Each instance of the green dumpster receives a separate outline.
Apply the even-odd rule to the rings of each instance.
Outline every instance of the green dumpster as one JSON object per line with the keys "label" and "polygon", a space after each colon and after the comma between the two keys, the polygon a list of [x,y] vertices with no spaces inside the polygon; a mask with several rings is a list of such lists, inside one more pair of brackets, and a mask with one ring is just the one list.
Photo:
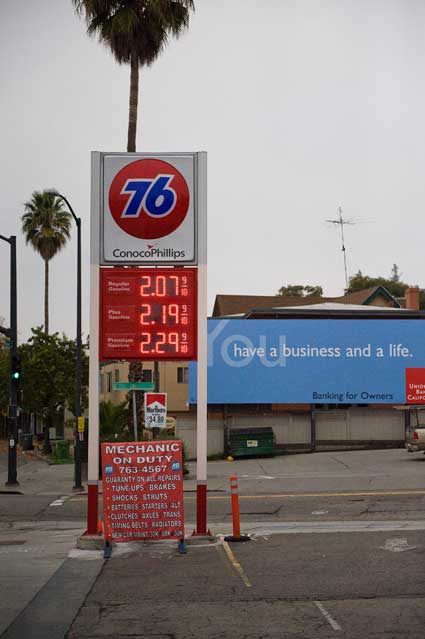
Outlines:
{"label": "green dumpster", "polygon": [[265,455],[275,455],[275,436],[272,427],[256,428],[232,429],[230,432],[230,455],[234,457],[260,456]]}

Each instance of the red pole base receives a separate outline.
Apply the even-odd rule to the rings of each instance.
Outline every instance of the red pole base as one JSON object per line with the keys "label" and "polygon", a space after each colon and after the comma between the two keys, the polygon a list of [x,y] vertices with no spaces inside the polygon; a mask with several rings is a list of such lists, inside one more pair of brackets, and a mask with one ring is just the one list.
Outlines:
{"label": "red pole base", "polygon": [[87,535],[95,535],[99,534],[98,529],[98,484],[88,484],[88,498],[87,521]]}
{"label": "red pole base", "polygon": [[196,535],[207,535],[211,533],[207,529],[207,487],[206,483],[202,483],[197,485],[197,508]]}

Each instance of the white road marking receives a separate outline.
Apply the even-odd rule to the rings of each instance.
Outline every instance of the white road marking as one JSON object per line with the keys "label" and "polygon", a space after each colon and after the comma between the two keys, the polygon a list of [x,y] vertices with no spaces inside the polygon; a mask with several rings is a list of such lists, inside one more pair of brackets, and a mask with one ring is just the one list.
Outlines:
{"label": "white road marking", "polygon": [[[268,536],[274,534],[295,534],[306,533],[306,534],[362,532],[383,532],[396,531],[400,532],[420,530],[425,530],[425,521],[395,521],[387,520],[379,521],[363,521],[326,521],[284,522],[277,521],[267,522],[250,522],[244,525],[247,534],[254,534],[257,536]],[[215,523],[214,528],[224,534],[230,534],[226,531],[231,531],[231,524],[225,523]]]}
{"label": "white road marking", "polygon": [[239,480],[246,479],[267,479],[272,480],[277,478],[273,476],[259,475],[242,475],[238,477]]}
{"label": "white road marking", "polygon": [[341,631],[342,629],[340,625],[336,622],[330,614],[321,603],[316,601],[314,603],[331,626],[335,631]]}
{"label": "white road marking", "polygon": [[50,503],[49,506],[52,507],[63,506],[64,501],[68,499],[68,496],[63,496],[58,499]]}
{"label": "white road marking", "polygon": [[328,513],[328,511],[319,510],[318,511],[314,511],[313,510],[312,515],[324,515]]}
{"label": "white road marking", "polygon": [[385,541],[385,546],[379,547],[382,549],[393,552],[402,552],[414,549],[420,547],[416,545],[409,545],[407,539],[403,538],[397,538],[395,539],[389,539]]}

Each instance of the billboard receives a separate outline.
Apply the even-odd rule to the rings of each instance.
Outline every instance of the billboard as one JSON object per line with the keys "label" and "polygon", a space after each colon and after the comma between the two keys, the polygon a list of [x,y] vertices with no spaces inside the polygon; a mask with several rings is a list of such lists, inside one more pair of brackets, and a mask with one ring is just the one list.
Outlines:
{"label": "billboard", "polygon": [[198,153],[156,154],[101,153],[100,158],[99,174],[93,177],[99,181],[100,250],[99,261],[100,265],[139,264],[196,264],[198,259],[197,246],[197,222],[199,193],[198,176]]}
{"label": "billboard", "polygon": [[[208,404],[288,403],[337,404],[414,403],[415,393],[424,394],[420,382],[417,389],[413,380],[425,380],[417,369],[425,371],[425,322],[421,320],[297,320],[212,320],[208,321]],[[197,400],[196,377],[196,364],[191,362],[189,380],[189,403],[195,404]]]}

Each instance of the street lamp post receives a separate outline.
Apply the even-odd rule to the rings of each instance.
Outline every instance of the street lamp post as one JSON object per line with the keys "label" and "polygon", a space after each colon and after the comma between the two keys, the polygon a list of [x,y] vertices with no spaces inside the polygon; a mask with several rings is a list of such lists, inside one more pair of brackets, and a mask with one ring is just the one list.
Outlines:
{"label": "street lamp post", "polygon": [[80,435],[78,431],[79,417],[81,416],[82,378],[82,339],[81,316],[81,218],[77,217],[72,207],[66,197],[52,188],[49,192],[65,202],[76,224],[77,230],[77,298],[76,341],[76,357],[75,380],[76,389],[75,402],[75,456],[74,479],[74,490],[78,491],[82,490],[81,453],[81,446]]}
{"label": "street lamp post", "polygon": [[16,253],[16,236],[5,237],[0,234],[0,239],[10,244],[10,325],[8,329],[2,329],[2,333],[9,337],[10,342],[9,361],[9,397],[8,420],[8,477],[6,485],[10,486],[18,484],[17,477],[17,401],[18,387],[20,383],[19,372],[17,372],[17,377],[13,377],[14,367],[18,357],[17,352],[17,276]]}

